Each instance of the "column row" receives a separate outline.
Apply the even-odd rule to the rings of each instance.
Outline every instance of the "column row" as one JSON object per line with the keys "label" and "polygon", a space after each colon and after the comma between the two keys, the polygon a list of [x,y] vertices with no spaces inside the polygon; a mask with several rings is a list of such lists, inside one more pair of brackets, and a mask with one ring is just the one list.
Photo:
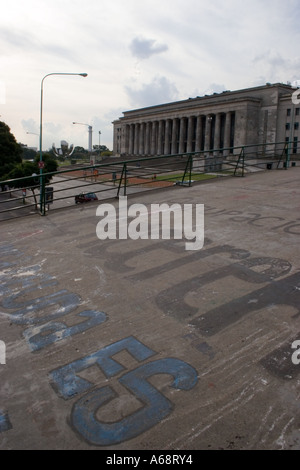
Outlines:
{"label": "column row", "polygon": [[235,112],[203,115],[145,122],[126,125],[124,139],[123,148],[126,154],[140,156],[177,154],[202,151],[211,152],[212,150],[225,155],[229,153],[229,149],[234,147]]}

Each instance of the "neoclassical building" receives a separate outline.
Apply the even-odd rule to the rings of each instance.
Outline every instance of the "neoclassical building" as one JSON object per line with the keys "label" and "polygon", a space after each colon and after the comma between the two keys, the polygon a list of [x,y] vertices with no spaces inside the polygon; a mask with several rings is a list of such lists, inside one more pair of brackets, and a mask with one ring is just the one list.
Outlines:
{"label": "neoclassical building", "polygon": [[229,153],[234,153],[233,147],[248,146],[249,152],[252,145],[262,145],[293,141],[293,154],[298,153],[298,145],[300,114],[300,106],[293,104],[292,95],[296,89],[290,85],[278,83],[235,91],[225,91],[219,94],[208,95],[171,103],[164,104],[123,112],[123,116],[113,122],[114,130],[114,138],[113,151],[115,156],[128,157],[141,157],[187,153],[192,152],[210,152],[213,148],[220,154],[226,157]]}

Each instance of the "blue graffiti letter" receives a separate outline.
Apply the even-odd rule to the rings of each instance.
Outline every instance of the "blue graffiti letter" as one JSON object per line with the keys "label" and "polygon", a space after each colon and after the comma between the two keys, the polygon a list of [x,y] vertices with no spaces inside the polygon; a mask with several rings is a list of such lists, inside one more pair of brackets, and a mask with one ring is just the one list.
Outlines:
{"label": "blue graffiti letter", "polygon": [[197,384],[197,371],[189,365],[179,360],[168,358],[159,360],[143,365],[131,372],[124,375],[119,381],[122,384],[134,394],[144,405],[141,409],[120,421],[110,424],[100,422],[96,417],[97,410],[116,397],[115,392],[108,386],[97,389],[87,394],[74,405],[71,418],[73,425],[83,438],[91,444],[98,446],[106,446],[115,445],[127,440],[134,438],[157,424],[171,413],[173,407],[171,402],[146,380],[157,374],[168,374],[173,376],[173,382],[171,386],[176,389],[183,390],[190,390]]}
{"label": "blue graffiti letter", "polygon": [[96,364],[97,364],[107,377],[113,377],[123,371],[124,367],[113,359],[112,357],[123,350],[127,350],[137,361],[141,362],[156,354],[133,337],[129,337],[112,344],[90,355],[51,372],[50,376],[52,380],[52,384],[58,394],[65,399],[69,399],[78,394],[88,391],[93,386],[90,382],[77,376],[76,374]]}
{"label": "blue graffiti letter", "polygon": [[86,311],[79,313],[79,316],[88,319],[85,321],[68,328],[63,322],[51,322],[41,326],[32,327],[24,331],[23,335],[27,341],[32,351],[36,351],[63,339],[83,332],[97,325],[105,322],[107,317],[104,312],[90,311]]}

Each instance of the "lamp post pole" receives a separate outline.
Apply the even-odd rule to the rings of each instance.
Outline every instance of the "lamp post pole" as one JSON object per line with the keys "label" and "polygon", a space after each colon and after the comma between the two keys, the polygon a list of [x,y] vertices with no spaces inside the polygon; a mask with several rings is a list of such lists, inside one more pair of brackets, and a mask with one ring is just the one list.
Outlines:
{"label": "lamp post pole", "polygon": [[101,154],[100,143],[101,131],[99,131],[99,156],[101,162]]}
{"label": "lamp post pole", "polygon": [[93,165],[94,163],[92,159],[92,135],[93,129],[91,125],[83,123],[73,122],[73,124],[82,125],[87,126],[88,128],[89,137],[88,142],[88,149],[90,156],[90,164]]}
{"label": "lamp post pole", "polygon": [[87,77],[88,73],[59,73],[53,72],[55,73],[50,73],[44,76],[41,82],[41,88],[40,109],[40,128],[39,141],[40,159],[39,163],[40,175],[40,211],[42,214],[42,204],[43,200],[42,189],[42,184],[43,166],[42,145],[42,128],[43,122],[42,124],[43,114],[43,84],[46,77],[53,75],[76,75],[84,77]]}

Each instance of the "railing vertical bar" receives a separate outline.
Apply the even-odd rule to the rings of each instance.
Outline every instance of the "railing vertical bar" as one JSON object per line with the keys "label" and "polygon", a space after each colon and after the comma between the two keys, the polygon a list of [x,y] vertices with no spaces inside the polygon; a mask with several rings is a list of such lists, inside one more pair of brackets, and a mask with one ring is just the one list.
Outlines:
{"label": "railing vertical bar", "polygon": [[125,166],[125,165],[124,163],[122,170],[121,176],[119,182],[118,190],[117,193],[117,197],[119,197],[119,195],[122,183],[123,177]]}

